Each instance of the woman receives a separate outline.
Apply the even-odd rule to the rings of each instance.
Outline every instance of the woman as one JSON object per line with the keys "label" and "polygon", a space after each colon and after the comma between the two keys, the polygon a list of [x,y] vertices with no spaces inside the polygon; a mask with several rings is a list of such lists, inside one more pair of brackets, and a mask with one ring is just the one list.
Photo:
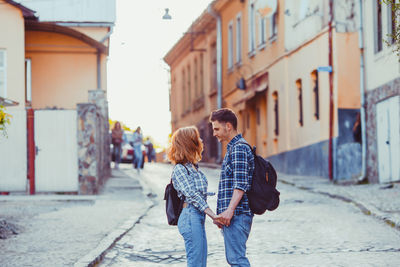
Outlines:
{"label": "woman", "polygon": [[206,266],[207,260],[207,242],[204,223],[206,214],[214,220],[218,218],[209,207],[207,203],[207,189],[208,183],[204,174],[198,169],[197,164],[201,159],[201,154],[203,150],[203,145],[196,127],[192,126],[178,129],[173,135],[168,155],[169,159],[175,164],[172,175],[172,181],[174,186],[178,193],[178,196],[185,199],[184,207],[178,221],[178,228],[180,233],[184,238],[187,261],[187,266]]}
{"label": "woman", "polygon": [[143,140],[143,136],[141,132],[141,128],[139,127],[137,127],[137,128],[133,135],[133,144],[134,156],[133,167],[136,168],[138,173],[140,173],[140,169],[142,164],[143,157],[142,146]]}
{"label": "woman", "polygon": [[113,129],[112,130],[112,137],[113,151],[115,166],[116,170],[117,169],[119,168],[119,164],[121,161],[122,144],[123,138],[123,130],[121,126],[120,122],[117,121],[114,125]]}

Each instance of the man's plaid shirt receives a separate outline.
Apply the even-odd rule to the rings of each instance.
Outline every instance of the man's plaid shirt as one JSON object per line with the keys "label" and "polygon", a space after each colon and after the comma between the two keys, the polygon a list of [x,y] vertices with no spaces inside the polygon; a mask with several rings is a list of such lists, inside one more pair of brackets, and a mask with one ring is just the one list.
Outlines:
{"label": "man's plaid shirt", "polygon": [[176,164],[174,168],[172,174],[172,180],[174,187],[178,193],[178,197],[182,198],[183,194],[185,197],[185,202],[191,204],[195,207],[202,212],[209,207],[207,203],[207,192],[208,182],[204,173],[199,170],[194,169],[191,163],[187,163],[184,167],[182,164]]}
{"label": "man's plaid shirt", "polygon": [[[222,165],[219,185],[217,205],[217,214],[224,212],[228,207],[232,197],[234,189],[239,189],[245,192],[249,190],[251,185],[254,168],[254,157],[250,148],[245,144],[237,144],[237,142],[247,142],[239,133],[227,144],[227,150]],[[245,214],[253,215],[249,206],[247,195],[244,193],[242,198],[235,210],[234,215]]]}

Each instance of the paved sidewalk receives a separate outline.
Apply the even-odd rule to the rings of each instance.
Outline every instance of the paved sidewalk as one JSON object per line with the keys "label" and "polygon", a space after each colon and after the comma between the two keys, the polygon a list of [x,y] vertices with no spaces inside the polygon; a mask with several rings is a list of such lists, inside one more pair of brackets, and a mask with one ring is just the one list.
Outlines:
{"label": "paved sidewalk", "polygon": [[112,176],[107,182],[102,193],[96,196],[60,195],[56,194],[27,196],[18,195],[0,196],[0,220],[5,225],[15,226],[18,234],[10,236],[6,239],[0,239],[0,266],[92,266],[102,257],[103,253],[135,225],[154,203],[142,194],[142,186],[137,180],[121,171],[113,170]]}
{"label": "paved sidewalk", "polygon": [[385,222],[400,231],[400,183],[382,184],[373,184],[343,185],[330,182],[328,178],[289,175],[283,174],[279,174],[278,182],[286,183],[301,189],[335,198],[355,205],[362,210],[364,214],[373,216]]}
{"label": "paved sidewalk", "polygon": [[[350,203],[351,203],[358,207],[364,214],[373,216],[385,222],[400,231],[400,183],[380,184],[357,184],[335,183],[326,178],[318,177],[302,176],[279,173],[278,176],[278,190],[279,188],[279,183],[283,183],[291,185],[304,190],[324,195]],[[221,165],[208,163],[206,164],[202,164],[204,167],[215,168],[219,169]]]}

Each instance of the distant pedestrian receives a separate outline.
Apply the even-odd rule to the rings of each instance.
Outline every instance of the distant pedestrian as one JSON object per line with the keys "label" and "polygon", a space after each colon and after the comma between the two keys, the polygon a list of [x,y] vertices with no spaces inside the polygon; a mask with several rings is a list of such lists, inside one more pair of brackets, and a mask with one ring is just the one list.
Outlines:
{"label": "distant pedestrian", "polygon": [[133,134],[133,146],[135,158],[133,162],[134,168],[136,168],[138,173],[140,173],[140,169],[142,165],[143,157],[142,146],[143,140],[143,136],[141,132],[141,128],[139,127],[138,126],[136,130]]}
{"label": "distant pedestrian", "polygon": [[201,154],[203,150],[203,144],[196,127],[192,126],[178,129],[173,135],[170,149],[169,147],[168,157],[175,165],[172,174],[172,180],[174,187],[178,192],[178,196],[182,198],[184,196],[185,200],[184,207],[178,221],[178,229],[184,240],[187,260],[187,266],[200,267],[206,266],[207,262],[207,239],[204,225],[206,214],[214,220],[219,219],[210,208],[207,203],[207,192],[208,182],[204,174],[198,168],[197,164],[201,159]]}
{"label": "distant pedestrian", "polygon": [[146,153],[147,157],[149,163],[151,163],[153,156],[153,145],[149,137],[146,140],[145,145],[146,149]]}
{"label": "distant pedestrian", "polygon": [[217,224],[222,230],[224,238],[226,260],[232,266],[250,266],[250,263],[246,256],[246,243],[248,239],[252,224],[253,214],[250,209],[248,199],[245,192],[249,190],[251,185],[252,175],[254,168],[254,156],[248,145],[237,142],[246,142],[242,135],[237,132],[237,118],[235,114],[232,110],[224,108],[212,112],[210,119],[213,129],[213,133],[219,141],[227,143],[226,152],[222,165],[218,191],[217,208],[217,213],[220,217],[221,224]]}
{"label": "distant pedestrian", "polygon": [[120,168],[119,167],[119,163],[121,162],[122,144],[123,140],[123,136],[124,132],[121,126],[120,122],[117,121],[114,125],[113,129],[112,130],[112,138],[113,150],[113,154],[115,166],[116,169]]}

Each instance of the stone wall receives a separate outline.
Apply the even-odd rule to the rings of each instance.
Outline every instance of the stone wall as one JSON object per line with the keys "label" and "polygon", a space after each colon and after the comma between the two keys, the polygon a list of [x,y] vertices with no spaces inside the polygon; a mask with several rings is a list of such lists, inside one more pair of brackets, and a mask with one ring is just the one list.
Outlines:
{"label": "stone wall", "polygon": [[110,165],[110,143],[109,134],[108,111],[108,106],[105,97],[104,91],[98,90],[89,91],[89,99],[90,103],[77,104],[78,118],[78,145],[79,155],[79,194],[97,194],[101,189],[111,172]]}
{"label": "stone wall", "polygon": [[387,83],[382,86],[370,91],[366,93],[366,119],[367,151],[367,158],[366,162],[367,170],[367,175],[369,182],[375,183],[379,183],[378,164],[378,158],[377,135],[377,131],[376,127],[377,123],[376,118],[376,107],[377,103],[393,96],[400,95],[400,77]]}

